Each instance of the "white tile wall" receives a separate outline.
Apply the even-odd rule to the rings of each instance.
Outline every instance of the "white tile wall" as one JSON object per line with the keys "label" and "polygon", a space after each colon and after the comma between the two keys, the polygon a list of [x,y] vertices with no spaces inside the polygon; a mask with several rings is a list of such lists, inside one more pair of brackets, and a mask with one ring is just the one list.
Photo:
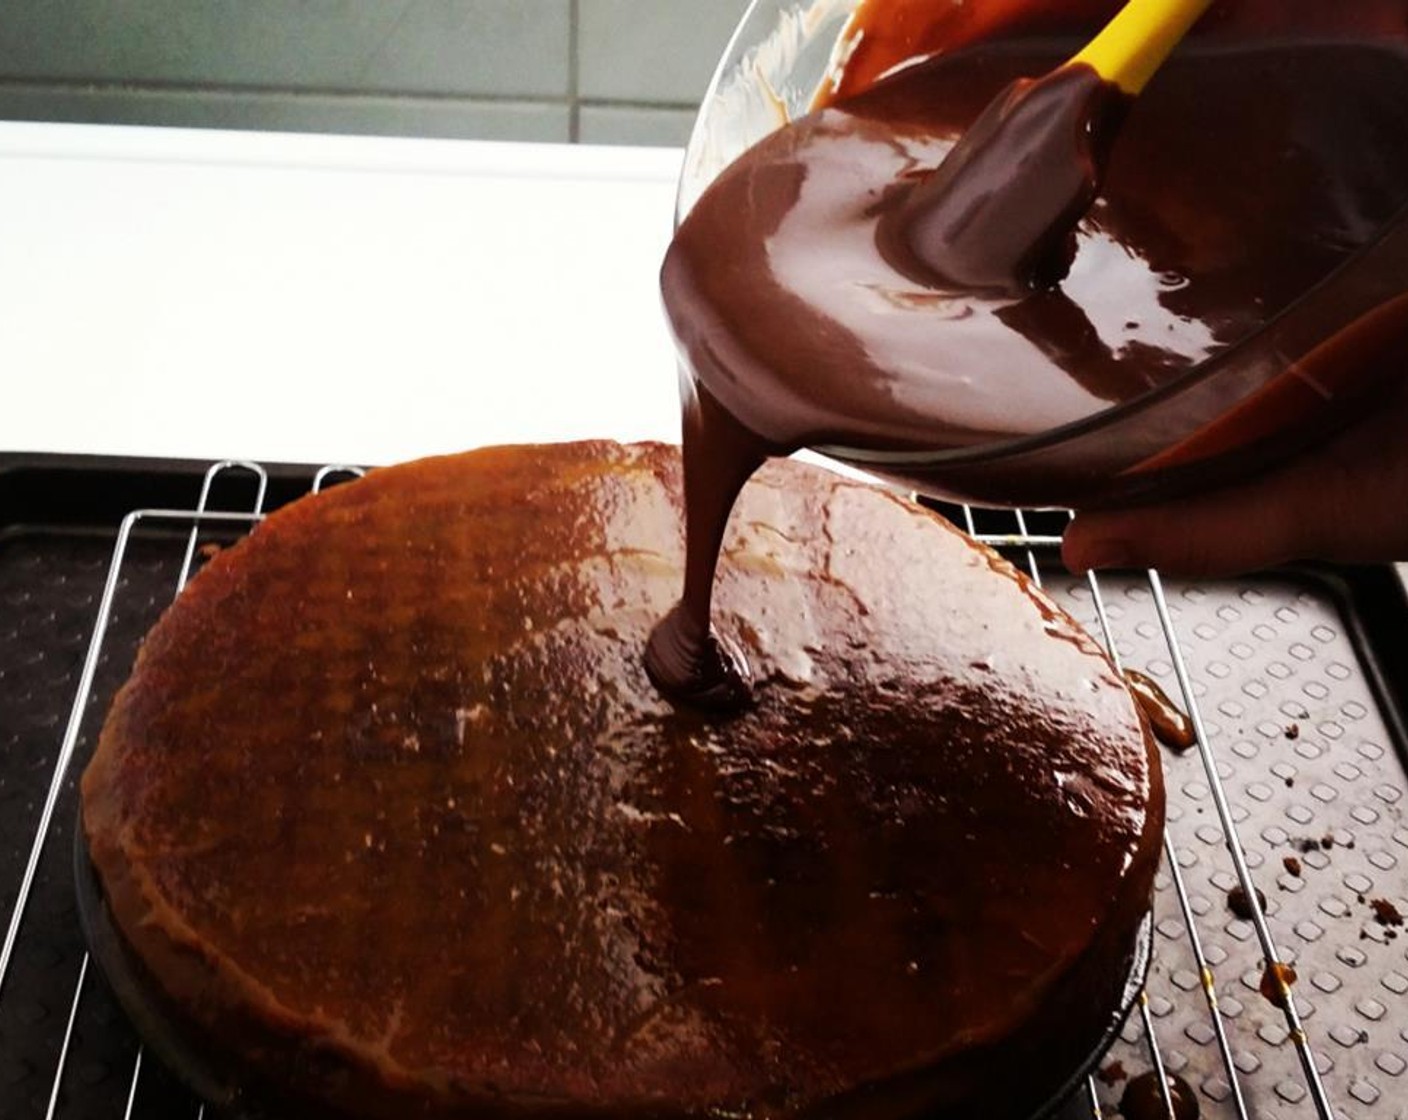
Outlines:
{"label": "white tile wall", "polygon": [[71,120],[247,128],[679,145],[684,141],[696,102],[747,0],[318,0],[3,0],[0,4],[0,119]]}
{"label": "white tile wall", "polygon": [[662,107],[585,104],[581,107],[578,138],[582,143],[599,144],[632,144],[682,147],[687,141],[695,116],[693,110]]}
{"label": "white tile wall", "polygon": [[579,0],[578,28],[579,90],[583,98],[655,103],[696,104],[704,92],[717,59],[747,4],[730,0]]}
{"label": "white tile wall", "polygon": [[371,92],[567,96],[571,6],[561,0],[297,0],[6,0],[0,7],[0,73],[15,78],[55,78],[98,82]]}
{"label": "white tile wall", "polygon": [[[244,89],[177,90],[145,87],[88,89],[75,86],[0,84],[0,120],[71,121],[201,128],[233,129],[552,142],[568,142],[571,138],[571,110],[566,102],[375,96],[340,96],[311,92],[295,95]],[[627,137],[589,142],[616,143],[649,143]]]}

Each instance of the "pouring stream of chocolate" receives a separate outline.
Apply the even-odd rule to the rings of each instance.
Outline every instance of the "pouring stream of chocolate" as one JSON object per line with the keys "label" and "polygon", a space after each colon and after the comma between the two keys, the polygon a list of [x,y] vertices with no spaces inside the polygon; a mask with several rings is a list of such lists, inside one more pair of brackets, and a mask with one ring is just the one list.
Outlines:
{"label": "pouring stream of chocolate", "polygon": [[[943,288],[958,291],[977,289],[1021,296],[1065,277],[1074,254],[1074,227],[1094,200],[1110,141],[1123,116],[1128,97],[1085,65],[1067,65],[1040,80],[1017,79],[988,106],[935,170],[881,220],[876,244],[903,269],[916,267]],[[686,575],[682,600],[652,634],[645,661],[650,677],[668,696],[710,709],[735,710],[747,704],[751,684],[746,659],[711,627],[712,582],[729,512],[741,487],[774,448],[737,421],[699,383],[682,385],[688,536]]]}
{"label": "pouring stream of chocolate", "polygon": [[747,701],[747,666],[709,627],[712,577],[732,501],[763,458],[810,446],[855,448],[874,455],[976,446],[1062,426],[1150,392],[1253,333],[1366,243],[1408,202],[1408,54],[1402,41],[1248,41],[1184,50],[1129,110],[1101,195],[1070,234],[1071,211],[1032,208],[1033,222],[1006,221],[965,208],[984,180],[996,185],[1005,160],[1028,160],[1016,184],[1055,183],[1051,197],[1080,197],[1128,103],[1079,66],[1038,88],[1052,103],[1030,117],[1050,132],[1047,140],[994,126],[946,182],[945,158],[986,108],[1000,126],[1008,87],[1069,58],[1071,40],[1020,41],[975,46],[902,69],[864,92],[810,114],[762,140],[716,178],[678,230],[661,274],[665,304],[682,354],[687,515],[687,570],[683,602],[656,630],[646,654],[652,680],[671,697],[727,710]]}

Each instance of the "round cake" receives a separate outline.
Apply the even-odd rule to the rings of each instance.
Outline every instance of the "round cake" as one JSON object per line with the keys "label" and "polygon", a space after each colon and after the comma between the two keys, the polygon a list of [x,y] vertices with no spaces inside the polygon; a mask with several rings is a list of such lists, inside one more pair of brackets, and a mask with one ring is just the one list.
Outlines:
{"label": "round cake", "polygon": [[1135,701],[1097,644],[1023,575],[931,514],[892,495],[792,461],[769,464],[742,494],[720,562],[715,619],[747,655],[756,680],[753,706],[725,720],[665,702],[641,667],[647,635],[680,593],[683,540],[678,449],[586,443],[496,448],[388,468],[285,508],[207,564],[148,636],[83,779],[83,828],[111,920],[154,994],[222,1063],[311,1116],[399,1117],[1024,1116],[1063,1081],[1109,1027],[1150,897],[1160,846],[1164,798],[1154,745]]}

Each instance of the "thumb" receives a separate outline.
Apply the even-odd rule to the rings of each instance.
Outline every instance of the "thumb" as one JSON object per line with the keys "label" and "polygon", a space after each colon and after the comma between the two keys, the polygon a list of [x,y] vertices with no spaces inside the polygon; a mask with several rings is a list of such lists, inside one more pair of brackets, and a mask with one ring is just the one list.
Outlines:
{"label": "thumb", "polygon": [[1374,422],[1348,431],[1321,450],[1239,484],[1161,505],[1080,513],[1066,530],[1062,558],[1074,573],[1109,567],[1158,567],[1175,576],[1208,577],[1231,575],[1305,558],[1352,563],[1379,563],[1408,558],[1408,446],[1400,437],[1399,413],[1388,411],[1374,418]]}
{"label": "thumb", "polygon": [[1408,419],[1408,377],[1402,377],[1327,443],[1242,482],[1161,505],[1082,513],[1069,526],[1063,544],[1063,560],[1077,574],[1094,568],[1129,566],[1159,567],[1175,575],[1202,577],[1229,575],[1308,558],[1354,563],[1375,563],[1408,559],[1408,443],[1402,436]]}
{"label": "thumb", "polygon": [[1062,542],[1062,559],[1076,575],[1099,568],[1158,568],[1174,576],[1222,576],[1277,564],[1296,554],[1297,527],[1294,515],[1286,506],[1256,506],[1249,510],[1220,493],[1217,499],[1202,499],[1137,509],[1082,513],[1071,523]]}
{"label": "thumb", "polygon": [[1292,463],[1239,484],[1160,505],[1080,513],[1068,528],[1063,543],[1063,560],[1074,573],[1109,567],[1158,567],[1169,574],[1196,578],[1232,575],[1303,558],[1350,559],[1385,547],[1386,542],[1372,534],[1372,518],[1355,519],[1345,512],[1365,502],[1365,473],[1347,468],[1339,456],[1324,454]]}
{"label": "thumb", "polygon": [[1300,530],[1295,512],[1283,501],[1247,502],[1242,494],[1230,491],[1158,506],[1079,514],[1067,529],[1062,546],[1063,561],[1074,574],[1105,568],[1158,568],[1173,576],[1199,577],[1228,575],[1273,565],[1297,555]]}

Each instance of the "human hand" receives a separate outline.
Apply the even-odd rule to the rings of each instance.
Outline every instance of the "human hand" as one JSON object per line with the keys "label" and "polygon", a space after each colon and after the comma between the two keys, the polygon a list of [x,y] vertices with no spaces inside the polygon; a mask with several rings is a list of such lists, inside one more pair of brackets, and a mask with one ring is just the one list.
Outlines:
{"label": "human hand", "polygon": [[1408,560],[1408,379],[1373,404],[1363,416],[1325,444],[1242,482],[1163,504],[1079,513],[1065,533],[1061,555],[1068,568],[1079,575],[1091,569],[1156,567],[1173,576],[1208,577],[1232,575],[1300,559],[1368,563]]}

